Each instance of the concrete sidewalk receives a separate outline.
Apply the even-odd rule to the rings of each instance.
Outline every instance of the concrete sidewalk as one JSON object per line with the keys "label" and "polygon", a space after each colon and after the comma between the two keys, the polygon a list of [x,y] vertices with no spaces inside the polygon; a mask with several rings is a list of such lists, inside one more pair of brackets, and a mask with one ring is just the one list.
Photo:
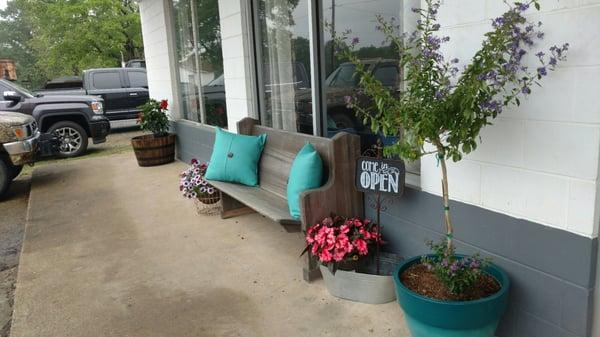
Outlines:
{"label": "concrete sidewalk", "polygon": [[301,234],[286,233],[276,224],[256,214],[225,220],[215,217],[197,216],[193,203],[179,196],[177,175],[186,165],[178,163],[152,168],[138,168],[132,153],[46,166],[35,170],[33,177],[26,234],[20,263],[11,337],[38,336],[166,336],[242,336],[246,337],[303,336],[410,336],[404,326],[402,314],[396,303],[375,306],[339,300],[329,295],[321,280],[308,285],[301,278],[302,260],[297,257],[304,247]]}

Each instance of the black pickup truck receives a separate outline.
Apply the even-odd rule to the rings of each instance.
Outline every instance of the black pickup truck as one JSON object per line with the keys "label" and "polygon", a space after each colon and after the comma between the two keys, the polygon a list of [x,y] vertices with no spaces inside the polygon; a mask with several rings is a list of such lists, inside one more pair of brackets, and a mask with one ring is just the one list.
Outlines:
{"label": "black pickup truck", "polygon": [[110,129],[110,122],[105,116],[102,98],[95,96],[45,96],[40,94],[34,95],[26,89],[6,80],[0,80],[0,111],[17,112],[33,116],[42,133],[55,134],[59,141],[58,157],[73,157],[78,156],[86,152],[88,144],[88,138],[92,138],[93,144],[105,142]]}
{"label": "black pickup truck", "polygon": [[107,118],[112,120],[135,119],[140,111],[139,106],[147,102],[149,98],[146,69],[142,68],[101,68],[85,70],[81,78],[75,77],[67,77],[61,78],[48,82],[43,90],[36,92],[45,96],[56,95],[89,95],[102,97]]}

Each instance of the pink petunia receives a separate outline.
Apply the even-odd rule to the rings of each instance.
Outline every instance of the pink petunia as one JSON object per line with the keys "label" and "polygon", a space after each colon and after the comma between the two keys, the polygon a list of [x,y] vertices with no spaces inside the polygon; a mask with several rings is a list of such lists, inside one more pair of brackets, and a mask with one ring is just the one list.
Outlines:
{"label": "pink petunia", "polygon": [[324,250],[319,254],[319,258],[321,262],[325,262],[326,263],[331,261],[333,257],[329,250]]}
{"label": "pink petunia", "polygon": [[353,244],[357,250],[360,255],[365,255],[368,253],[368,249],[367,242],[364,240],[359,238],[355,240],[354,239]]}
{"label": "pink petunia", "polygon": [[346,254],[346,250],[343,248],[337,248],[335,249],[334,250],[333,259],[334,261],[339,262],[343,260]]}

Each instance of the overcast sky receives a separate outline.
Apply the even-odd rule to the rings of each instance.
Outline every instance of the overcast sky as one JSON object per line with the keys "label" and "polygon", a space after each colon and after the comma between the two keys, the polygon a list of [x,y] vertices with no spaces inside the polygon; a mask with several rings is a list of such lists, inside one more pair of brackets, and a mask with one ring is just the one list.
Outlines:
{"label": "overcast sky", "polygon": [[6,6],[6,4],[8,0],[0,0],[0,9],[4,9]]}

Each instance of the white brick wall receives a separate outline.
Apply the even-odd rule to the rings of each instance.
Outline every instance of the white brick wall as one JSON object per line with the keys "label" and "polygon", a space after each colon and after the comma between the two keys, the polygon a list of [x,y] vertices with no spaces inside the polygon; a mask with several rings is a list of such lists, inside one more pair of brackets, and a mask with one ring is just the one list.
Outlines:
{"label": "white brick wall", "polygon": [[[507,110],[489,127],[483,130],[481,146],[459,164],[449,163],[451,198],[590,237],[597,237],[600,199],[598,179],[600,144],[600,105],[597,100],[600,90],[600,0],[541,0],[542,12],[531,10],[530,19],[544,22],[545,40],[533,50],[546,49],[551,45],[569,42],[571,46],[567,62],[542,81],[543,88],[534,88],[534,92],[520,107]],[[485,32],[490,29],[490,19],[499,16],[506,8],[502,0],[444,0],[440,10],[441,34],[450,35],[451,41],[444,47],[447,57],[458,57],[463,62],[469,60],[480,45]],[[440,174],[433,157],[422,159],[421,188],[427,192],[440,194]]]}
{"label": "white brick wall", "polygon": [[147,69],[149,91],[150,97],[158,100],[163,99],[168,99],[170,103],[170,114],[172,119],[179,119],[178,106],[178,98],[176,92],[176,76],[172,64],[175,59],[169,55],[174,55],[172,45],[169,40],[170,28],[170,15],[168,12],[168,4],[163,0],[144,0],[139,2],[143,36],[145,57]]}

